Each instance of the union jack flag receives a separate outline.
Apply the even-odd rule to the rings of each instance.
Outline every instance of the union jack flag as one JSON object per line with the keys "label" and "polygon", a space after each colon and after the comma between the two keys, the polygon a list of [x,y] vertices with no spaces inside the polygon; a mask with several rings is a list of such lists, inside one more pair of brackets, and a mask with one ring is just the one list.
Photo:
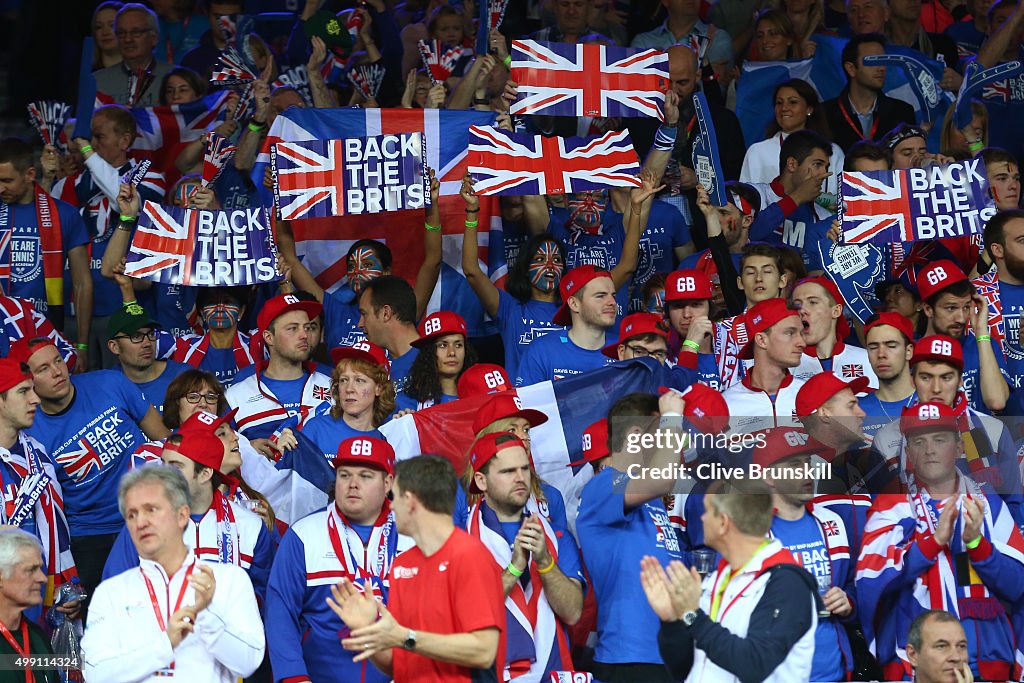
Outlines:
{"label": "union jack flag", "polygon": [[649,116],[663,120],[664,96],[669,84],[667,53],[655,50],[641,50],[596,44],[565,44],[525,40],[513,42],[511,77],[518,85],[519,99],[511,106],[511,114],[534,114],[613,117],[618,116]]}
{"label": "union jack flag", "polygon": [[986,300],[989,310],[989,326],[993,340],[1002,346],[1005,335],[1004,320],[1002,310],[997,269],[994,269],[972,281],[978,294]]}
{"label": "union jack flag", "polygon": [[913,237],[913,219],[910,201],[910,195],[905,174],[900,172],[843,172],[840,188],[840,215],[844,243],[912,241]]}
{"label": "union jack flag", "polygon": [[523,194],[527,195],[571,193],[608,187],[639,187],[639,163],[627,131],[612,131],[601,137],[581,138],[546,137],[539,135],[509,133],[492,127],[472,126],[470,130],[469,169],[475,180],[475,190],[481,194]]}
{"label": "union jack flag", "polygon": [[827,537],[840,535],[840,531],[838,523],[835,521],[830,520],[822,523],[823,529]]}
{"label": "union jack flag", "polygon": [[281,143],[275,144],[272,165],[276,170],[276,198],[281,220],[343,215],[344,209],[343,197],[345,189],[344,166],[344,140],[324,140],[307,142]]}
{"label": "union jack flag", "polygon": [[220,55],[211,75],[210,82],[217,86],[227,86],[245,84],[256,80],[256,75],[234,45],[229,45]]}
{"label": "union jack flag", "polygon": [[318,400],[323,401],[330,400],[330,389],[327,387],[315,385],[312,390],[314,400]]}
{"label": "union jack flag", "polygon": [[987,84],[982,87],[981,98],[987,101],[999,101],[1005,103],[1010,102],[1011,98],[1010,86],[1008,80],[1001,80]]}
{"label": "union jack flag", "polygon": [[225,90],[207,96],[194,102],[178,105],[143,108],[133,108],[131,112],[137,123],[138,136],[132,146],[132,157],[151,159],[155,168],[162,168],[168,165],[169,155],[176,152],[179,144],[194,141],[203,137],[211,126],[225,115],[230,92]]}
{"label": "union jack flag", "polygon": [[846,364],[842,366],[842,377],[851,379],[864,376],[864,370],[862,364]]}
{"label": "union jack flag", "polygon": [[103,468],[103,460],[99,454],[85,438],[79,440],[78,444],[70,446],[68,450],[55,456],[56,461],[70,477],[77,481],[81,482],[91,474],[99,473]]}
{"label": "union jack flag", "polygon": [[126,276],[143,278],[167,269],[175,269],[168,275],[186,286],[191,283],[192,265],[197,230],[196,211],[184,210],[184,221],[177,220],[165,207],[147,200],[143,212],[144,220],[140,221],[133,240],[125,271]]}

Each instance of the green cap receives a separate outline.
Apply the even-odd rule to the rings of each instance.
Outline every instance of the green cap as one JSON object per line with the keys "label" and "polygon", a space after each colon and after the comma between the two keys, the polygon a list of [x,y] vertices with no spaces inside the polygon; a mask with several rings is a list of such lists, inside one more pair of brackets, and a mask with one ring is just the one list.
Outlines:
{"label": "green cap", "polygon": [[341,48],[346,54],[352,46],[352,39],[343,19],[328,11],[321,10],[308,19],[304,25],[305,35],[309,38],[319,36],[324,42],[327,48]]}
{"label": "green cap", "polygon": [[123,307],[111,315],[108,322],[107,330],[108,338],[112,338],[120,334],[130,335],[143,328],[159,328],[159,324],[152,320],[144,308],[136,303],[133,303]]}

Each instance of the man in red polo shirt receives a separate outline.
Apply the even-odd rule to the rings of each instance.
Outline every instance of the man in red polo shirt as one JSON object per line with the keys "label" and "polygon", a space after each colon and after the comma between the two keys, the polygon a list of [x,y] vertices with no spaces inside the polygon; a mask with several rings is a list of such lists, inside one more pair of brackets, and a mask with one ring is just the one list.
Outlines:
{"label": "man in red polo shirt", "polygon": [[444,458],[426,455],[396,463],[393,508],[399,532],[411,536],[417,545],[395,559],[389,574],[390,587],[389,604],[387,608],[345,580],[333,587],[329,605],[351,630],[342,643],[345,648],[357,653],[353,661],[369,660],[397,683],[469,683],[480,680],[496,680],[494,665],[506,620],[501,572],[485,546],[452,523],[456,484],[455,468]]}

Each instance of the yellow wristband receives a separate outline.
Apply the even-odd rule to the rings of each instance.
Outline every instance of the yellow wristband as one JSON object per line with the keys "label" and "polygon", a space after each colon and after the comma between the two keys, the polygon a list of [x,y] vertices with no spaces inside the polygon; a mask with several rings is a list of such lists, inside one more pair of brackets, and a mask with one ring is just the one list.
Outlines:
{"label": "yellow wristband", "polygon": [[546,567],[542,568],[538,568],[538,573],[545,574],[551,571],[555,566],[555,562],[554,558],[551,558],[550,563]]}

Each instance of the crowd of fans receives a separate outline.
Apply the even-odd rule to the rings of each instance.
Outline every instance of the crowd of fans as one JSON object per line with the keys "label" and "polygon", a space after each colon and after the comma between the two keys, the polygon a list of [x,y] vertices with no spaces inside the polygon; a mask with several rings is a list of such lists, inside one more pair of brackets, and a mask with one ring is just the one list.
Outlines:
{"label": "crowd of fans", "polygon": [[[0,656],[47,657],[54,618],[73,620],[83,639],[73,673],[89,681],[551,681],[668,681],[1024,680],[1024,344],[1024,227],[1019,166],[1024,77],[1012,76],[979,92],[967,128],[958,128],[952,104],[973,62],[985,69],[1022,59],[1024,4],[1013,0],[508,0],[500,28],[480,35],[480,0],[154,0],[146,4],[105,0],[91,12],[96,103],[88,139],[72,119],[59,141],[0,139],[0,308],[5,313],[0,343]],[[479,110],[507,130],[573,137],[628,129],[642,168],[634,187],[496,199],[490,225],[470,174],[463,178],[456,219],[441,210],[441,181],[430,169],[425,227],[388,244],[375,233],[344,241],[311,242],[296,223],[274,221],[280,280],[257,286],[191,287],[128,277],[125,263],[145,202],[211,210],[267,206],[274,178],[259,165],[280,116],[336,107]],[[871,318],[857,320],[836,283],[841,173],[930,168],[980,158],[995,211],[980,234],[886,245]],[[521,39],[666,50],[670,69],[663,119],[512,115],[511,41]],[[205,137],[158,150],[140,149],[140,107],[180,114],[209,102],[212,130],[238,147],[214,183],[203,183]],[[892,52],[940,61],[944,119],[932,121],[888,69],[863,59]],[[468,451],[422,454],[388,438],[391,427],[449,405],[452,431],[471,429]],[[706,96],[725,180],[725,206],[714,205],[692,164],[698,90]],[[525,387],[591,380],[594,395],[575,394],[573,410],[602,419],[573,427],[568,415],[530,405]],[[252,59],[256,80],[217,100],[211,76],[232,40]],[[437,83],[421,62],[419,40],[464,48],[448,79]],[[532,434],[553,423],[575,461],[561,488],[537,476],[562,451]],[[608,367],[644,367],[652,391],[607,397]],[[0,680],[57,681],[53,660],[0,671]],[[383,67],[380,92],[361,91],[348,76],[368,64]],[[503,281],[480,254],[487,232],[509,268]],[[755,138],[741,121],[743,106],[774,114]],[[399,272],[395,256],[413,244],[425,254],[414,273]],[[344,265],[343,273],[321,273],[308,258],[319,248]],[[708,435],[753,439],[741,449],[706,445]],[[73,580],[85,590],[83,599],[53,600]],[[136,184],[122,180],[145,158],[155,159]],[[634,448],[652,430],[662,437],[653,448]]]}

